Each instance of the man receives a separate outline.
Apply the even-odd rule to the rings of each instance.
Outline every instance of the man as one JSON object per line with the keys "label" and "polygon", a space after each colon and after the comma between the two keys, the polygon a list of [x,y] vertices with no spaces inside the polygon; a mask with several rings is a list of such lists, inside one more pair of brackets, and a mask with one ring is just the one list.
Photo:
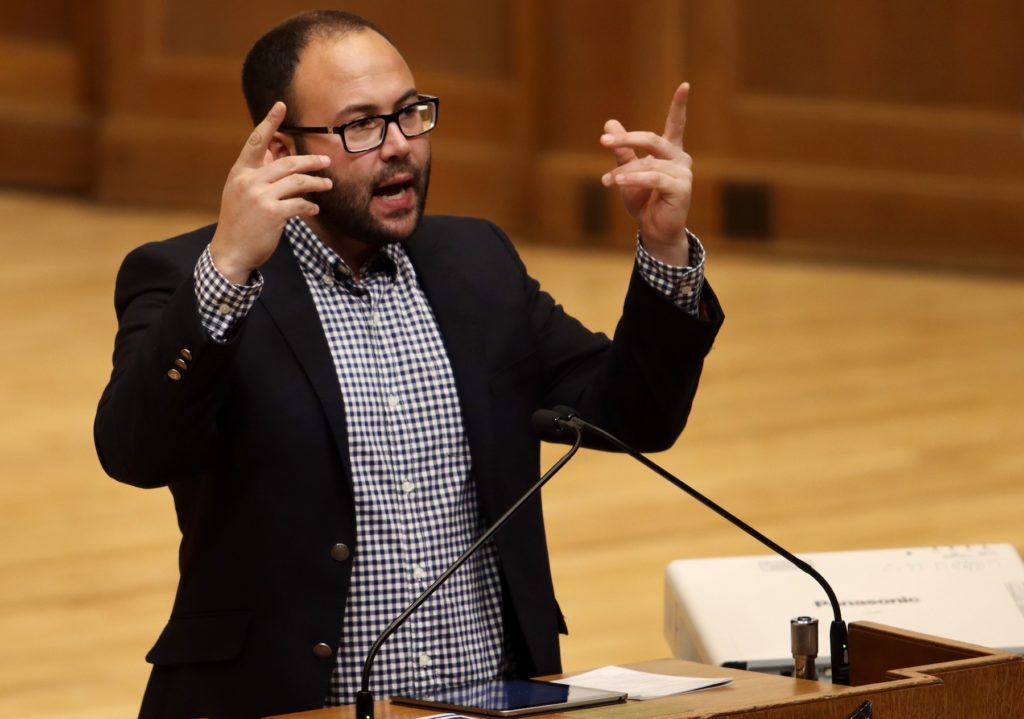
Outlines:
{"label": "man", "polygon": [[[500,229],[476,219],[422,216],[430,171],[430,142],[439,100],[420,94],[408,65],[379,28],[351,14],[323,11],[293,17],[264,36],[247,56],[242,80],[256,127],[227,178],[217,225],[132,251],[119,271],[115,299],[119,322],[112,376],[99,404],[94,433],[103,467],[115,479],[142,487],[169,486],[181,527],[180,580],[171,619],[147,658],[154,666],[141,711],[143,717],[259,716],[351,702],[364,655],[379,631],[538,478],[539,448],[529,422],[535,409],[565,404],[637,445],[652,449],[670,446],[684,426],[704,361],[723,316],[703,277],[703,249],[685,230],[691,183],[690,160],[682,146],[688,85],[675,92],[664,134],[633,132],[610,120],[600,140],[617,162],[602,181],[619,189],[639,228],[638,262],[613,341],[588,331],[538,289]],[[539,499],[529,504],[389,641],[377,659],[371,686],[378,695],[495,678],[559,672],[558,633],[566,629],[553,593]]]}

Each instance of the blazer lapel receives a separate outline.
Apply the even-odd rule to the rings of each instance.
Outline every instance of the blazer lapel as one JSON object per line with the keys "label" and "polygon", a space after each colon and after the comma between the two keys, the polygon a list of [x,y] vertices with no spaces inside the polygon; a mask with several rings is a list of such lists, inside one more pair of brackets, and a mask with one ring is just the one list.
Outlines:
{"label": "blazer lapel", "polygon": [[[487,320],[477,306],[460,293],[460,270],[431,233],[420,231],[404,245],[417,274],[418,281],[433,310],[452,367],[475,472],[489,475],[488,460],[492,444],[491,402],[488,370],[484,361]],[[266,285],[259,299],[290,346],[317,394],[341,455],[347,478],[351,478],[344,406],[333,361],[313,300],[287,239],[283,237],[279,247],[261,270],[266,280]]]}
{"label": "blazer lapel", "polygon": [[487,321],[476,302],[469,301],[462,290],[465,286],[460,276],[467,269],[458,267],[433,234],[421,226],[420,230],[403,245],[416,271],[418,281],[433,310],[452,367],[475,472],[483,477],[489,474],[488,464],[492,445],[491,399],[489,387],[489,372],[484,361]]}
{"label": "blazer lapel", "polygon": [[346,423],[343,401],[332,356],[311,294],[286,237],[282,237],[278,248],[261,270],[265,278],[265,287],[259,299],[290,346],[318,396],[341,456],[346,478],[351,481]]}

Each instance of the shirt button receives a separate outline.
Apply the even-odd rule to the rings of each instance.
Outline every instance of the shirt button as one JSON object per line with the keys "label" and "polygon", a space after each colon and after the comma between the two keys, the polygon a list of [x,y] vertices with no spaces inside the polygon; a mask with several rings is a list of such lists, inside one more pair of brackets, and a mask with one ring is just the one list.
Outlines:
{"label": "shirt button", "polygon": [[413,574],[414,578],[418,580],[422,580],[426,578],[426,572],[423,567],[419,565],[415,565],[413,569]]}
{"label": "shirt button", "polygon": [[224,302],[218,306],[218,312],[222,315],[227,315],[231,314],[232,308],[228,303]]}
{"label": "shirt button", "polygon": [[334,276],[329,272],[323,275],[322,279],[324,283],[329,286],[334,284],[335,280]]}
{"label": "shirt button", "polygon": [[692,287],[686,286],[682,286],[678,291],[677,295],[681,297],[690,297],[693,293]]}
{"label": "shirt button", "polygon": [[379,312],[374,311],[371,315],[371,325],[375,325],[379,324],[380,320],[380,316]]}
{"label": "shirt button", "polygon": [[412,492],[414,488],[413,482],[407,480],[402,483],[401,486],[402,491],[408,494]]}
{"label": "shirt button", "polygon": [[397,407],[399,403],[399,398],[395,395],[389,395],[387,398],[387,402],[388,406],[393,409]]}
{"label": "shirt button", "polygon": [[429,654],[423,653],[418,657],[418,662],[421,667],[425,667],[430,666],[432,660]]}

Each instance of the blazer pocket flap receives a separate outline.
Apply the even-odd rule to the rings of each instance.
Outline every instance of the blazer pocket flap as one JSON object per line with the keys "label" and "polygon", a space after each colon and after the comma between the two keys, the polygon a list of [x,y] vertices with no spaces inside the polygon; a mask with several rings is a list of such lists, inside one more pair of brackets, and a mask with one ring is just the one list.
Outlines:
{"label": "blazer pocket flap", "polygon": [[251,615],[247,612],[231,613],[222,613],[172,617],[146,657],[147,662],[157,665],[169,665],[226,661],[236,658],[240,653],[246,637]]}

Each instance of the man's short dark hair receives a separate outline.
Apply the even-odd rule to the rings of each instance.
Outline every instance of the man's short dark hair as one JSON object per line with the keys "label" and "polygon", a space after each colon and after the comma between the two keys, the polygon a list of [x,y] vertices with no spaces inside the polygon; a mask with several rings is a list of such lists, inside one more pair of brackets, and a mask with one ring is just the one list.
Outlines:
{"label": "man's short dark hair", "polygon": [[256,42],[245,59],[242,71],[242,88],[253,123],[257,124],[268,114],[275,101],[284,100],[288,107],[286,122],[291,122],[295,109],[295,99],[291,93],[293,77],[302,52],[312,41],[338,37],[353,32],[368,30],[375,32],[391,42],[390,38],[373,22],[354,14],[337,10],[313,10],[292,16],[269,31]]}

